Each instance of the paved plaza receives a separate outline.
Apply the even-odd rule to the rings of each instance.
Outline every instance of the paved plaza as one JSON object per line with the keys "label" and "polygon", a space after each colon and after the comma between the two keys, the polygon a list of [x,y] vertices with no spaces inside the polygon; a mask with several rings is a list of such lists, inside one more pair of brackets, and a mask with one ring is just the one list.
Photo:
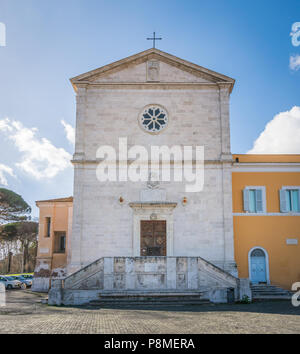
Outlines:
{"label": "paved plaza", "polygon": [[0,333],[62,333],[66,334],[71,333],[120,334],[141,334],[145,333],[164,334],[177,333],[175,334],[209,333],[300,333],[300,307],[293,307],[289,301],[259,302],[246,305],[241,304],[219,305],[175,306],[171,307],[163,306],[149,306],[93,308],[83,307],[51,307],[40,302],[45,295],[24,291],[7,291],[7,303],[5,307],[0,307]]}

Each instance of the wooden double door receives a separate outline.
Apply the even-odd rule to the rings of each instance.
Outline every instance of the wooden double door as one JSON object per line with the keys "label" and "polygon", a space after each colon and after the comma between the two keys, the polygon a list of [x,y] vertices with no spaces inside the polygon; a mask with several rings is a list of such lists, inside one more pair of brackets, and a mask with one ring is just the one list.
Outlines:
{"label": "wooden double door", "polygon": [[141,256],[166,256],[166,221],[156,220],[152,220],[150,221],[141,221],[141,240],[140,244],[141,246]]}

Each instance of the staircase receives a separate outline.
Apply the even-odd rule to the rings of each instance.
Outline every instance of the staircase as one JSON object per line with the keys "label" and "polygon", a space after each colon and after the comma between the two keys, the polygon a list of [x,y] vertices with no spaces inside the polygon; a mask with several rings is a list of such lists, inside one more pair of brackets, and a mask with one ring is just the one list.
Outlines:
{"label": "staircase", "polygon": [[99,299],[88,302],[90,306],[95,307],[116,306],[121,307],[134,305],[151,306],[175,306],[198,305],[209,304],[211,303],[208,299],[203,296],[203,293],[196,291],[183,291],[179,292],[169,291],[141,291],[138,293],[136,292],[125,291],[121,292],[111,292],[103,293],[99,294]]}
{"label": "staircase", "polygon": [[76,305],[89,304],[93,306],[99,306],[105,304],[168,304],[200,304],[209,302],[218,303],[225,303],[241,299],[246,295],[250,298],[251,292],[248,279],[238,279],[229,273],[200,257],[102,257],[63,279],[57,279],[53,281],[49,294],[49,305]]}
{"label": "staircase", "polygon": [[293,292],[283,289],[277,286],[270,285],[264,284],[252,284],[251,286],[252,296],[253,300],[291,300],[291,296],[293,295]]}

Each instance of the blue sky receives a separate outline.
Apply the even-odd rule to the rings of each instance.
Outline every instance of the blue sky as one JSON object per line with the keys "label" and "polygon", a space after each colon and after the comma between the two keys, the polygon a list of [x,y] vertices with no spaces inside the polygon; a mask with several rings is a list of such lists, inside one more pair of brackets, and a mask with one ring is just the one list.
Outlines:
{"label": "blue sky", "polygon": [[[292,45],[290,33],[292,24],[300,21],[300,1],[256,0],[247,1],[233,0],[206,1],[180,0],[149,1],[139,0],[25,0],[0,0],[0,21],[6,25],[6,47],[0,47],[0,121],[8,118],[7,126],[0,133],[0,166],[9,188],[21,194],[34,207],[34,200],[71,195],[73,188],[73,169],[66,166],[60,170],[44,170],[47,160],[35,163],[38,173],[30,170],[32,161],[37,156],[29,156],[19,139],[25,134],[29,135],[27,143],[34,141],[37,150],[46,151],[48,144],[54,145],[50,149],[52,154],[62,153],[65,160],[73,151],[73,145],[68,141],[61,119],[71,126],[75,126],[75,97],[69,78],[149,48],[153,44],[145,39],[155,31],[164,38],[156,45],[159,49],[237,79],[231,99],[231,131],[232,153],[245,153],[253,148],[254,142],[265,129],[267,123],[277,117],[270,134],[274,142],[278,141],[275,132],[278,121],[285,122],[292,116],[292,127],[299,123],[299,111],[291,108],[300,106],[299,86],[300,80],[300,64],[292,69],[290,63],[291,57],[298,59],[300,48]],[[262,151],[274,152],[264,149],[267,143],[259,141]],[[292,152],[300,152],[300,147],[294,144]],[[286,142],[291,140],[288,131],[285,135]],[[13,126],[13,121],[19,122],[22,126]],[[38,128],[31,137],[33,127]]]}

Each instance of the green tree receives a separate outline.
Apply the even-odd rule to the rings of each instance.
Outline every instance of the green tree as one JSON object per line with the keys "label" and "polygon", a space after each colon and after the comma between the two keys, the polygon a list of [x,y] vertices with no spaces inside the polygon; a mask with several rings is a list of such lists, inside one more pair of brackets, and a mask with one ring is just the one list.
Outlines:
{"label": "green tree", "polygon": [[16,221],[28,220],[30,218],[31,208],[24,200],[21,196],[10,190],[4,188],[0,188],[0,223]]}
{"label": "green tree", "polygon": [[6,255],[8,260],[7,267],[7,272],[9,273],[11,269],[11,262],[12,254],[22,254],[21,272],[28,271],[29,255],[29,248],[37,248],[37,243],[38,223],[29,221],[22,221],[18,222],[5,224],[0,226],[0,241],[3,246],[3,250],[6,249]]}

